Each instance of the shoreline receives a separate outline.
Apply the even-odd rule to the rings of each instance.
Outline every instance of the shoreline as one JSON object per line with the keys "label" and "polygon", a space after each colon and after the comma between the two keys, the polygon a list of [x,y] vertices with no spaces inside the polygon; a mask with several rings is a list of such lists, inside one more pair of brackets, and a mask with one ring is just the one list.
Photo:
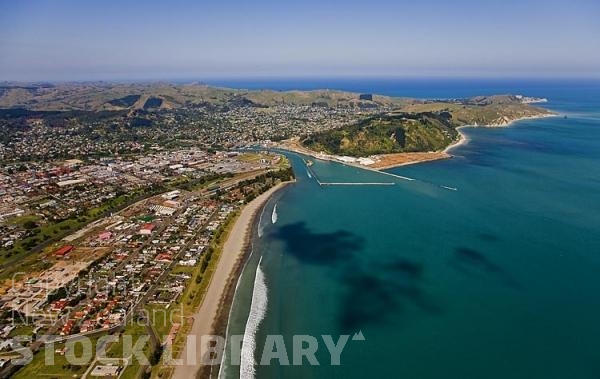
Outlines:
{"label": "shoreline", "polygon": [[188,364],[186,360],[188,352],[186,344],[179,358],[185,360],[183,365],[176,366],[171,379],[184,379],[203,376],[203,367],[211,367],[201,365],[201,360],[197,353],[208,350],[208,346],[202,346],[200,337],[204,335],[211,335],[220,328],[227,327],[230,304],[226,303],[234,294],[238,279],[248,254],[252,232],[257,216],[270,198],[293,181],[286,181],[278,184],[263,193],[243,207],[224,244],[222,253],[201,305],[192,317],[194,321],[191,329],[187,336],[194,335],[196,339],[195,344],[197,355],[195,364]]}
{"label": "shoreline", "polygon": [[464,128],[499,128],[510,127],[514,124],[521,121],[538,119],[561,116],[557,113],[545,113],[540,115],[525,116],[509,121],[504,124],[476,125],[463,125],[455,128],[460,136],[458,140],[452,143],[442,150],[430,152],[404,153],[396,153],[379,155],[380,158],[392,160],[398,159],[400,162],[392,162],[388,164],[377,165],[378,162],[368,165],[352,162],[346,162],[340,159],[341,156],[319,153],[311,150],[300,145],[298,141],[288,140],[276,147],[296,153],[307,155],[320,160],[332,161],[349,166],[374,171],[382,172],[385,170],[410,165],[446,159],[450,159],[455,156],[449,152],[458,147],[469,143],[471,139],[466,134],[460,131]]}
{"label": "shoreline", "polygon": [[471,138],[460,130],[467,128],[501,128],[512,127],[516,123],[527,120],[532,120],[545,118],[556,117],[561,115],[553,113],[543,114],[532,116],[524,116],[511,121],[505,124],[478,125],[465,125],[457,127],[456,129],[460,136],[459,140],[453,143],[444,149],[443,152],[447,154],[451,150],[462,145],[468,144],[471,140]]}
{"label": "shoreline", "polygon": [[457,126],[456,130],[460,136],[458,141],[455,142],[446,147],[443,151],[443,152],[449,154],[452,158],[452,155],[448,153],[453,149],[462,145],[468,144],[471,139],[464,133],[460,129],[471,127],[476,127],[478,126],[473,126],[466,125],[458,127]]}
{"label": "shoreline", "polygon": [[[225,338],[225,344],[224,349],[228,349],[229,325],[233,304],[238,288],[241,276],[253,252],[253,240],[254,233],[258,231],[261,214],[264,210],[268,202],[276,192],[285,187],[294,181],[290,181],[280,183],[281,187],[276,189],[256,210],[253,215],[247,232],[243,249],[237,263],[232,272],[222,296],[218,312],[213,323],[211,334],[221,336]],[[213,370],[212,366],[206,373],[206,366],[202,366],[198,372],[197,377],[205,377],[210,378]],[[218,369],[218,377],[220,377],[226,356],[226,352],[224,352],[220,363],[216,366]]]}

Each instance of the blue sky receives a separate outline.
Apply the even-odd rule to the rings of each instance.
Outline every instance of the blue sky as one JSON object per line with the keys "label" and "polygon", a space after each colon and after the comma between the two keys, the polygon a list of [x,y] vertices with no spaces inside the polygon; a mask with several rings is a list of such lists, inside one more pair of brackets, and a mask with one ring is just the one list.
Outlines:
{"label": "blue sky", "polygon": [[117,80],[249,77],[317,77],[340,76],[373,77],[455,77],[598,77],[600,73],[600,2],[589,0],[549,1],[526,0],[485,1],[459,0],[389,1],[383,0],[309,1],[244,1],[238,0],[200,1],[130,1],[0,0],[0,80]]}

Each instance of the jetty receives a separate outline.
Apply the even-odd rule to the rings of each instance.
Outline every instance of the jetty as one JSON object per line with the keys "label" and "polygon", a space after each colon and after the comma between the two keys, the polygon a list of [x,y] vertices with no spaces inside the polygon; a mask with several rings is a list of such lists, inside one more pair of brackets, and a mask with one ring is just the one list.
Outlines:
{"label": "jetty", "polygon": [[307,173],[310,178],[315,180],[321,187],[326,186],[391,186],[397,183],[391,182],[322,182],[313,170],[312,171],[311,165],[306,164]]}
{"label": "jetty", "polygon": [[389,182],[319,182],[320,187],[321,186],[389,186],[394,185],[397,183]]}

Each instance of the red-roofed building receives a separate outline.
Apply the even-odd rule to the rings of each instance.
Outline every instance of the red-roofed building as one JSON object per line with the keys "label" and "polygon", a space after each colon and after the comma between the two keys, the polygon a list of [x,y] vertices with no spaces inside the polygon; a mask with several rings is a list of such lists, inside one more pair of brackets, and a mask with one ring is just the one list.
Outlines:
{"label": "red-roofed building", "polygon": [[90,331],[94,329],[95,323],[93,320],[85,320],[82,324],[80,330],[81,333],[84,333]]}
{"label": "red-roofed building", "polygon": [[151,234],[154,229],[155,229],[155,225],[154,225],[150,223],[147,223],[143,225],[139,232],[140,234],[147,235]]}
{"label": "red-roofed building", "polygon": [[69,319],[62,329],[60,333],[60,335],[69,335],[75,324],[75,320]]}
{"label": "red-roofed building", "polygon": [[75,247],[72,245],[65,245],[58,249],[53,253],[56,257],[63,257],[72,251]]}
{"label": "red-roofed building", "polygon": [[155,259],[156,262],[171,262],[172,260],[172,258],[170,254],[166,253],[161,253],[156,256]]}
{"label": "red-roofed building", "polygon": [[67,306],[68,300],[66,299],[63,299],[53,302],[51,307],[52,311],[60,311],[65,308],[66,304]]}

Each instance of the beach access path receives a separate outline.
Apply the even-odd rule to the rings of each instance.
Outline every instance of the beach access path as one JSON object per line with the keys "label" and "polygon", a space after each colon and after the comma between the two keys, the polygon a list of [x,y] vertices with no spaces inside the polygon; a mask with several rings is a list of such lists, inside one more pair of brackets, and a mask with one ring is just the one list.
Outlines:
{"label": "beach access path", "polygon": [[[176,365],[173,374],[172,379],[184,379],[195,378],[201,366],[201,352],[208,352],[209,345],[202,346],[201,336],[211,334],[213,323],[218,313],[220,301],[231,275],[239,260],[243,255],[247,240],[250,236],[255,215],[274,193],[291,182],[284,182],[273,187],[246,205],[233,226],[224,244],[222,253],[201,305],[193,316],[194,320],[192,328],[188,335],[196,336],[195,351],[188,352],[188,345],[186,344],[180,357],[183,361],[183,365]],[[187,362],[188,353],[194,357],[196,361]]]}

